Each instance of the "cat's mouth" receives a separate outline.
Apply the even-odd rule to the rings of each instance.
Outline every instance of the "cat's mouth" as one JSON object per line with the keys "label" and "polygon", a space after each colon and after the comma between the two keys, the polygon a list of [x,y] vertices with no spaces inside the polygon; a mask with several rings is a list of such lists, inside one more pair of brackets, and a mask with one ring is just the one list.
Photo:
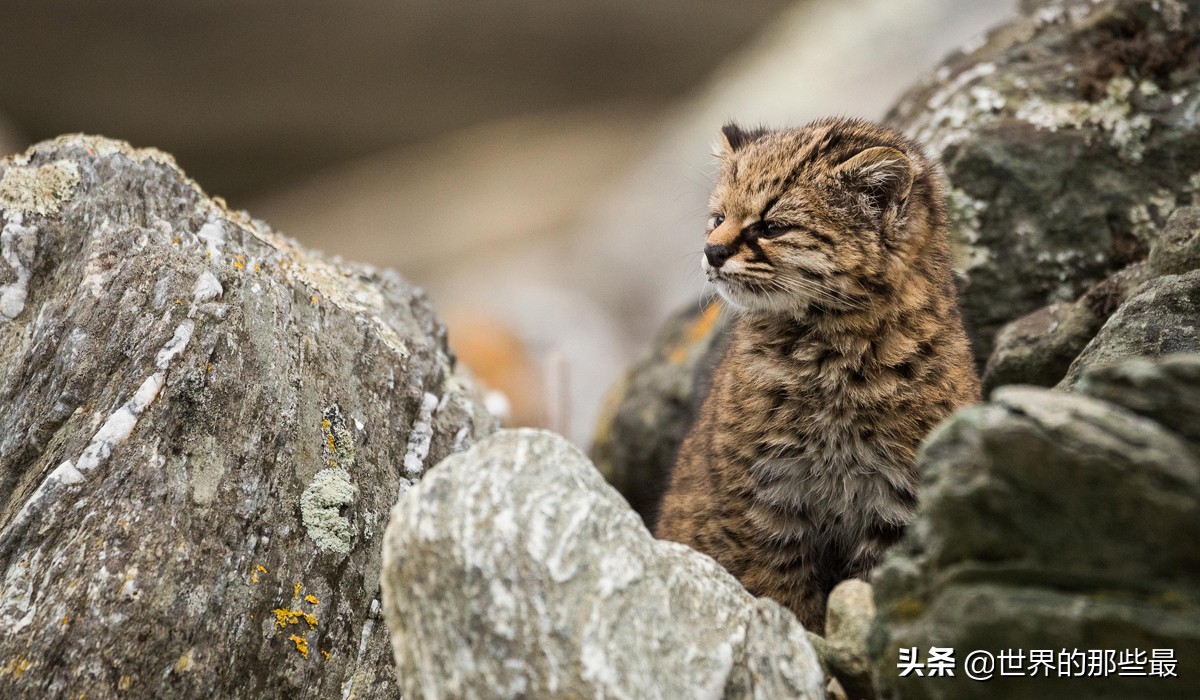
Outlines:
{"label": "cat's mouth", "polygon": [[706,273],[709,281],[723,298],[734,306],[741,308],[758,308],[765,305],[769,306],[768,300],[772,292],[765,280],[757,276],[741,272],[715,268],[709,268]]}

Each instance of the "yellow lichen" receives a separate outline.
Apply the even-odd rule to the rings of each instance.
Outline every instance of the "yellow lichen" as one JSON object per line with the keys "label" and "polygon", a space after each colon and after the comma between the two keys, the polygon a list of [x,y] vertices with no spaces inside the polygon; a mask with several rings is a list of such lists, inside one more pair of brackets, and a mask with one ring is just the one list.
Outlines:
{"label": "yellow lichen", "polygon": [[326,650],[321,650],[321,653],[326,661],[330,658],[330,652]]}
{"label": "yellow lichen", "polygon": [[318,303],[319,301],[319,297],[315,295],[314,295],[310,297],[310,301],[314,303]]}
{"label": "yellow lichen", "polygon": [[305,601],[315,605],[319,605],[319,601],[313,594],[307,594],[304,599]]}
{"label": "yellow lichen", "polygon": [[302,583],[298,582],[294,584],[293,595],[294,600],[300,598],[300,592],[303,587]]}
{"label": "yellow lichen", "polygon": [[191,649],[186,653],[181,655],[175,663],[173,667],[174,673],[179,674],[185,673],[190,671],[193,665],[193,662],[191,656]]}
{"label": "yellow lichen", "polygon": [[307,659],[309,655],[309,650],[307,640],[303,637],[293,634],[288,639],[294,643],[297,650]]}
{"label": "yellow lichen", "polygon": [[273,611],[275,615],[278,627],[285,627],[290,624],[297,624],[302,611],[289,609],[277,608]]}
{"label": "yellow lichen", "polygon": [[[337,450],[335,437],[332,431],[332,425],[330,419],[323,419],[321,423],[328,447],[331,453],[336,454]],[[336,461],[330,460],[330,465],[336,465]]]}
{"label": "yellow lichen", "polygon": [[299,624],[301,619],[307,623],[311,629],[318,627],[318,618],[311,614],[301,610],[277,608],[274,611],[277,626],[282,628],[292,624]]}
{"label": "yellow lichen", "polygon": [[14,679],[22,677],[25,672],[33,664],[29,659],[22,657],[14,657],[7,662],[3,667],[0,667],[0,676],[11,675]]}

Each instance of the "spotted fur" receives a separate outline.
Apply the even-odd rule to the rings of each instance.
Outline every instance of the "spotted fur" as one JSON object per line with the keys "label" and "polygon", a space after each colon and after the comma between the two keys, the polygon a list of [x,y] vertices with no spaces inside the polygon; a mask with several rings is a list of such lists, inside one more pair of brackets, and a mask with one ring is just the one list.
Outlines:
{"label": "spotted fur", "polygon": [[712,213],[702,266],[725,300],[741,310],[728,351],[714,373],[711,388],[679,452],[655,532],[659,537],[687,544],[714,557],[756,595],[771,597],[791,609],[809,630],[823,631],[826,594],[841,580],[869,575],[887,548],[898,541],[919,500],[919,477],[913,463],[919,442],[952,410],[979,401],[979,384],[957,306],[948,248],[946,211],[936,169],[916,144],[879,126],[857,120],[827,119],[798,129],[750,132],[731,125],[722,130],[721,173],[711,200]]}

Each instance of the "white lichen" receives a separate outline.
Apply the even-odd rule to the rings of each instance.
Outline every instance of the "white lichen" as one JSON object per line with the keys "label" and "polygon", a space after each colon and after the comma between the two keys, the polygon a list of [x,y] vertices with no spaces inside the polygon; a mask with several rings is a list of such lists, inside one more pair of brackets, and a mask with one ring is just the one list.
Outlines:
{"label": "white lichen", "polygon": [[302,520],[308,535],[319,549],[345,555],[350,552],[353,533],[353,527],[349,519],[342,515],[341,510],[353,504],[357,489],[351,481],[349,472],[341,467],[329,467],[318,472],[303,493],[300,500]]}
{"label": "white lichen", "polygon": [[58,213],[63,202],[71,197],[80,181],[79,165],[69,160],[59,160],[34,168],[11,164],[0,178],[0,209],[27,214],[35,214],[45,216]]}
{"label": "white lichen", "polygon": [[947,187],[946,193],[952,236],[952,245],[955,255],[955,269],[965,272],[986,265],[991,259],[991,254],[986,246],[979,246],[981,223],[980,216],[987,208],[987,202],[973,197],[960,188]]}
{"label": "white lichen", "polygon": [[27,299],[37,241],[37,227],[23,225],[23,215],[18,212],[12,214],[0,232],[0,258],[12,269],[10,274],[16,278],[7,284],[0,284],[0,323],[14,320],[23,310]]}
{"label": "white lichen", "polygon": [[984,61],[961,72],[933,94],[927,102],[927,116],[913,125],[909,135],[926,144],[932,156],[939,157],[951,146],[967,139],[975,128],[989,120],[1005,106],[1005,99],[993,88],[972,84],[996,72],[995,64]]}
{"label": "white lichen", "polygon": [[1160,223],[1166,220],[1177,206],[1177,201],[1175,191],[1165,188],[1160,188],[1144,202],[1133,206],[1126,213],[1131,226],[1131,233],[1140,240],[1148,242],[1153,240],[1159,235]]}
{"label": "white lichen", "polygon": [[1152,128],[1152,120],[1149,115],[1134,112],[1130,98],[1135,89],[1145,93],[1158,87],[1148,87],[1145,81],[1139,87],[1127,77],[1116,77],[1106,85],[1106,96],[1096,104],[1079,101],[1048,102],[1038,97],[1031,98],[1017,110],[1015,116],[1039,129],[1054,132],[1064,128],[1079,129],[1090,126],[1099,129],[1107,135],[1109,143],[1126,159],[1133,162],[1139,162],[1144,155],[1145,141]]}
{"label": "white lichen", "polygon": [[1187,10],[1186,6],[1178,0],[1152,0],[1151,5],[1152,9],[1161,14],[1165,21],[1168,29],[1172,31],[1178,31],[1182,28],[1183,22],[1183,17]]}

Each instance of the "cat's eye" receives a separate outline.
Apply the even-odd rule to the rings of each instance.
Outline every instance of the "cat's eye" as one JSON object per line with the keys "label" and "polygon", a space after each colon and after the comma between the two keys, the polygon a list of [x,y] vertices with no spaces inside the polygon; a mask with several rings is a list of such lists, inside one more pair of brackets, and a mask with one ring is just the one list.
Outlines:
{"label": "cat's eye", "polygon": [[760,237],[767,238],[773,238],[781,236],[789,231],[791,227],[784,223],[773,221],[767,221],[762,225]]}
{"label": "cat's eye", "polygon": [[715,229],[721,225],[725,220],[725,216],[720,213],[716,213],[712,215],[710,223],[710,228]]}

